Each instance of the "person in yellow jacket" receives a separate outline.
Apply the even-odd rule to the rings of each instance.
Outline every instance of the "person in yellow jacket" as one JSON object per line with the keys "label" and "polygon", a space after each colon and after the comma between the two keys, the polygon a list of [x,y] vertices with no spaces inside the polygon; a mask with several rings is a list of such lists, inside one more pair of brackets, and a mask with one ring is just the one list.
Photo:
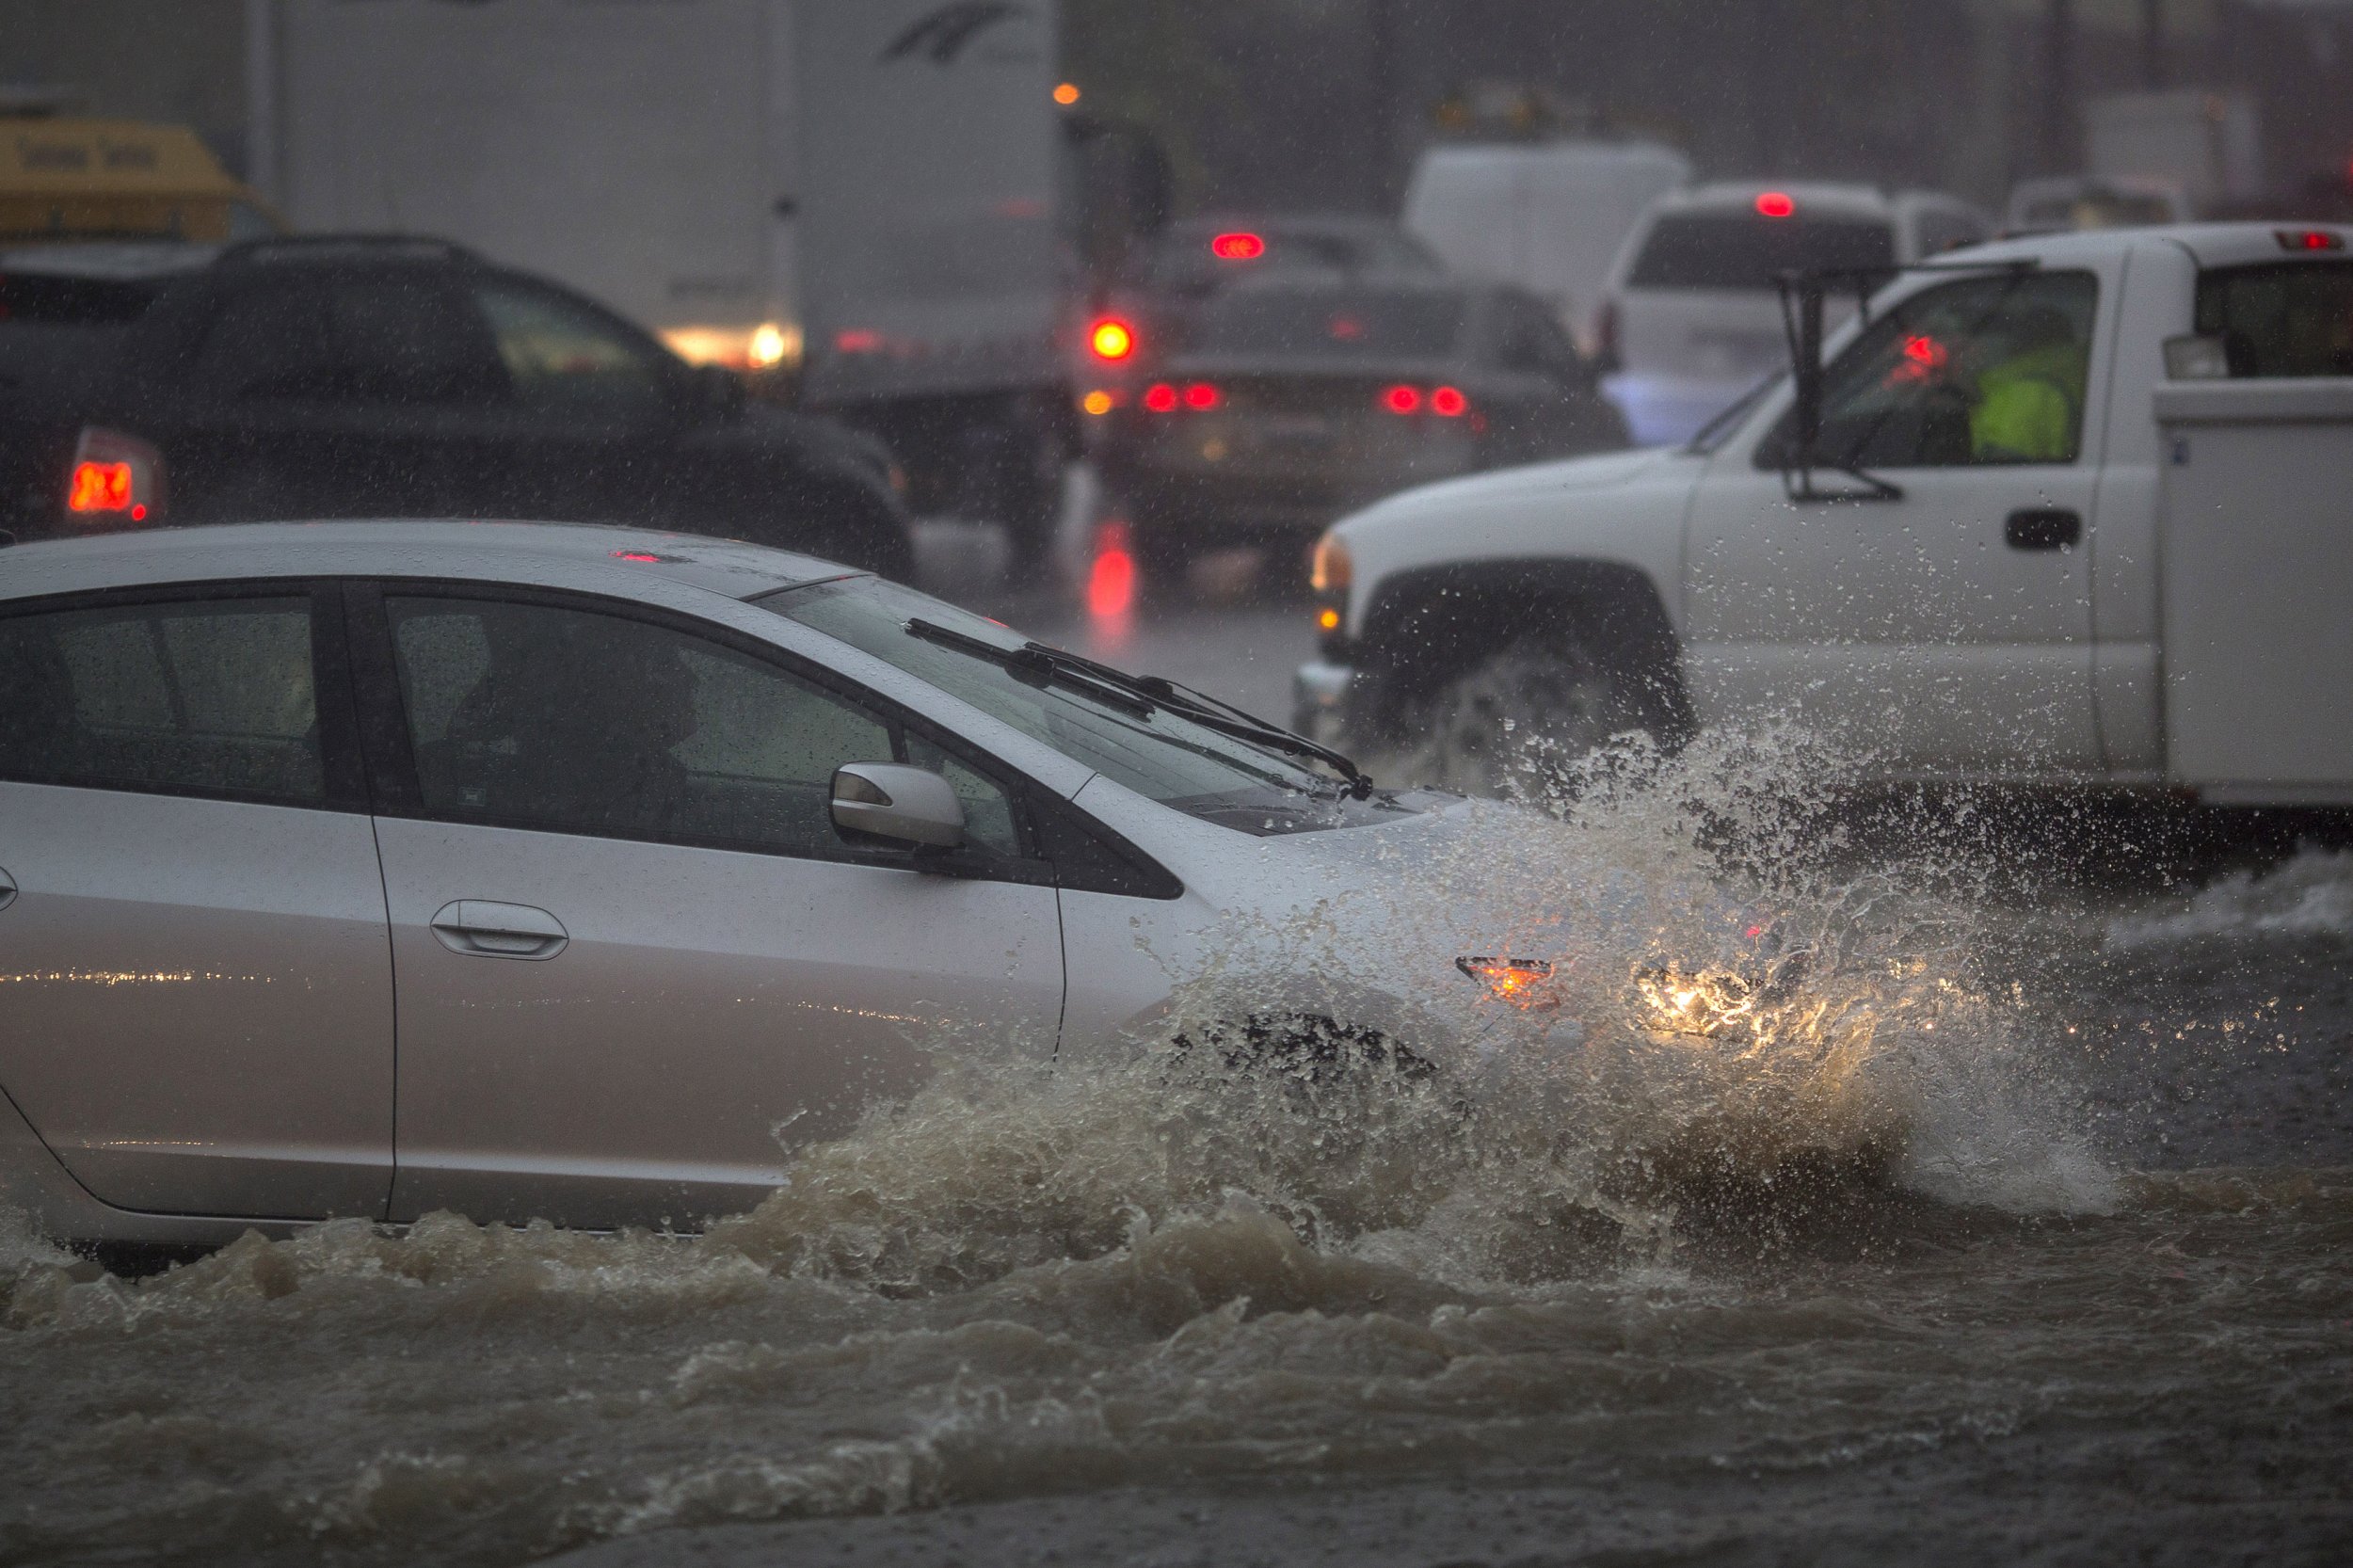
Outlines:
{"label": "person in yellow jacket", "polygon": [[1970,423],[1973,460],[1983,463],[2073,461],[2078,455],[2089,365],[2089,350],[2064,314],[2055,310],[2038,309],[2022,312],[2005,334],[2009,354],[1977,375]]}

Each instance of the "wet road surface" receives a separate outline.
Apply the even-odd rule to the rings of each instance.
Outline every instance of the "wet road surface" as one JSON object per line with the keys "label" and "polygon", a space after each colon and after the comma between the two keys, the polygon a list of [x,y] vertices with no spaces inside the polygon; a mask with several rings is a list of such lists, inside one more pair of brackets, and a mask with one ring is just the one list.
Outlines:
{"label": "wet road surface", "polygon": [[[400,1236],[346,1222],[142,1279],[115,1278],[13,1229],[0,1254],[0,1563],[173,1562],[724,1563],[1221,1563],[2343,1562],[2353,1545],[2353,851],[2260,840],[2192,848],[2129,818],[2089,852],[2062,834],[1961,838],[1902,828],[1816,853],[1806,819],[1757,820],[1815,788],[1821,759],[1795,746],[1724,793],[1705,759],[1449,869],[1520,900],[1577,980],[1558,1012],[1517,1021],[1512,1074],[1382,1096],[1188,1076],[1159,1061],[1022,1077],[952,1063],[935,1086],[798,1161],[792,1187],[699,1238],[582,1236],[435,1218]],[[1722,886],[1771,905],[1817,956],[1796,993],[1712,1034],[1629,1009],[1629,982],[1685,951]],[[1208,600],[1126,627],[1022,615],[1038,632],[1273,707],[1307,636],[1295,604]]]}

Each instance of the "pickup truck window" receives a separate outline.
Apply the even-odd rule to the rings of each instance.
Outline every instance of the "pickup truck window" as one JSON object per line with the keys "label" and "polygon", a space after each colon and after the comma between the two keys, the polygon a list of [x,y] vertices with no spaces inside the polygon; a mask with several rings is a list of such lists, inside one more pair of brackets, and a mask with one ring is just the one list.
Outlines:
{"label": "pickup truck window", "polygon": [[[2088,272],[2052,272],[1976,276],[1913,295],[1874,323],[1825,373],[1820,450],[1824,458],[1862,470],[2074,462],[2079,456],[2097,295],[2097,280]],[[1758,466],[1779,468],[1793,439],[1794,414],[1786,417],[1758,448]]]}
{"label": "pickup truck window", "polygon": [[2353,376],[2353,262],[2277,264],[2210,271],[2201,275],[2196,317],[2199,334],[2222,338],[2232,378]]}

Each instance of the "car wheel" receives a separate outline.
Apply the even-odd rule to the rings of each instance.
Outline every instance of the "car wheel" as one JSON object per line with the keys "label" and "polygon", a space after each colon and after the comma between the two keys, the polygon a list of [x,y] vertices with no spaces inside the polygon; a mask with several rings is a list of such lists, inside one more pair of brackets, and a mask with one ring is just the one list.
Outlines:
{"label": "car wheel", "polygon": [[1405,725],[1408,763],[1418,763],[1420,783],[1474,794],[1542,793],[1556,786],[1558,773],[1627,730],[1653,728],[1650,717],[1626,679],[1577,644],[1564,640],[1524,638],[1480,661],[1423,696]]}

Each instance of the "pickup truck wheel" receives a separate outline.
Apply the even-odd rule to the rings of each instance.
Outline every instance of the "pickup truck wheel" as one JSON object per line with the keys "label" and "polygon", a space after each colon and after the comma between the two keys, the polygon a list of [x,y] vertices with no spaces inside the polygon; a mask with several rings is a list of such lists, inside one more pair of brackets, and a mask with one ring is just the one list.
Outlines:
{"label": "pickup truck wheel", "polygon": [[1417,705],[1407,725],[1409,756],[1422,764],[1421,782],[1477,795],[1542,790],[1554,771],[1596,749],[1619,733],[1649,726],[1628,680],[1574,643],[1529,638],[1513,643],[1436,687]]}

